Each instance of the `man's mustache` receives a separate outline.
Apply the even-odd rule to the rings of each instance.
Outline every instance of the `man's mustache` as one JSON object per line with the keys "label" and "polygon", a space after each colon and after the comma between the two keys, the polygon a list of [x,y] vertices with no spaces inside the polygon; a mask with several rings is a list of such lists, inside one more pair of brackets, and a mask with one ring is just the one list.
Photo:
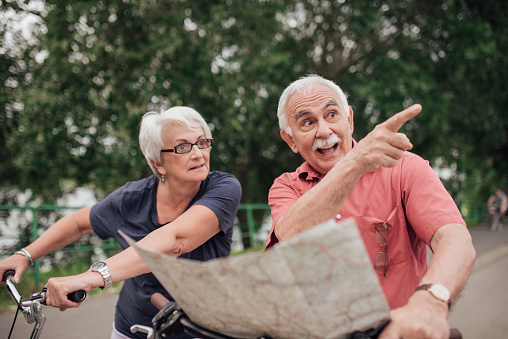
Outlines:
{"label": "man's mustache", "polygon": [[341,143],[342,139],[336,134],[332,134],[327,138],[326,139],[320,138],[315,140],[312,146],[312,150],[315,151],[318,149],[327,148],[331,147],[337,143]]}

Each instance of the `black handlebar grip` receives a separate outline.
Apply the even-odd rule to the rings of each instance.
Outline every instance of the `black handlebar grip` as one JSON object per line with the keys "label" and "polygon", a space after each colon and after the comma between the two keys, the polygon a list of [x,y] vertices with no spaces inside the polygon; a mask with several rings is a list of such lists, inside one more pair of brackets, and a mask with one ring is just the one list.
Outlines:
{"label": "black handlebar grip", "polygon": [[15,275],[15,271],[13,270],[8,270],[4,272],[3,276],[2,281],[6,281],[8,278]]}
{"label": "black handlebar grip", "polygon": [[81,302],[85,300],[87,293],[86,295],[86,291],[82,290],[79,290],[68,294],[67,298],[71,301],[77,302]]}
{"label": "black handlebar grip", "polygon": [[[385,323],[385,325],[378,329],[374,329],[372,328],[368,330],[364,331],[356,331],[349,335],[347,339],[377,339],[386,325]],[[460,331],[459,330],[455,328],[451,328],[450,330],[450,334],[449,339],[462,339],[462,335]]]}
{"label": "black handlebar grip", "polygon": [[454,328],[450,329],[450,337],[448,338],[453,339],[462,339],[462,335],[460,331],[458,329]]}

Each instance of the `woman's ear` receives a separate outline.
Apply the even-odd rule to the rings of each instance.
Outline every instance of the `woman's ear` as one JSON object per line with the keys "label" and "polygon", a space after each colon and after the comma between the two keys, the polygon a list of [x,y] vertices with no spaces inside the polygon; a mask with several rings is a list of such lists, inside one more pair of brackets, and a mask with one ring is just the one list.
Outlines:
{"label": "woman's ear", "polygon": [[166,174],[166,170],[164,168],[161,164],[159,164],[153,160],[151,158],[150,160],[151,164],[156,168],[161,175],[165,175]]}

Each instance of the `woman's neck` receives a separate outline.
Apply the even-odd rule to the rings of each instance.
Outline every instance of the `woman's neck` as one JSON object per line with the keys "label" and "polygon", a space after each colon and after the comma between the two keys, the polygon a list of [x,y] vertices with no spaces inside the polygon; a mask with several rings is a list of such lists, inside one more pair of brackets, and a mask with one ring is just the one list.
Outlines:
{"label": "woman's neck", "polygon": [[157,213],[160,225],[173,221],[184,212],[199,190],[201,183],[177,184],[166,181],[165,183],[159,182],[157,193]]}

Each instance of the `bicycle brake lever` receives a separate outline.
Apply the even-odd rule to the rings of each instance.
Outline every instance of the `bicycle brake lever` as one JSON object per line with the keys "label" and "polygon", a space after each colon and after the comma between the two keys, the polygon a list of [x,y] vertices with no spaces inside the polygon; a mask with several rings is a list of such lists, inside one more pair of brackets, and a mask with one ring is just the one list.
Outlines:
{"label": "bicycle brake lever", "polygon": [[31,297],[27,298],[22,298],[20,302],[20,305],[24,307],[29,307],[33,305],[35,304],[33,303],[38,303],[42,305],[46,305],[46,293],[44,289],[43,290],[43,291],[36,293],[34,293]]}

